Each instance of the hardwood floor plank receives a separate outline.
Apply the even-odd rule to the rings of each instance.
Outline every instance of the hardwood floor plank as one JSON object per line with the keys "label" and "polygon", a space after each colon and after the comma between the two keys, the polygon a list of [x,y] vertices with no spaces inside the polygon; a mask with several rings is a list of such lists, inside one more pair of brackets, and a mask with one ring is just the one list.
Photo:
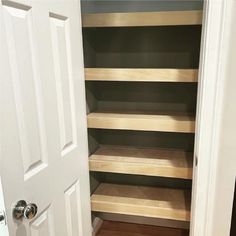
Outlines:
{"label": "hardwood floor plank", "polygon": [[134,224],[118,222],[104,221],[104,222],[101,228],[96,236],[187,236],[189,235],[188,230],[175,229],[171,228],[161,227],[142,225],[138,224]]}

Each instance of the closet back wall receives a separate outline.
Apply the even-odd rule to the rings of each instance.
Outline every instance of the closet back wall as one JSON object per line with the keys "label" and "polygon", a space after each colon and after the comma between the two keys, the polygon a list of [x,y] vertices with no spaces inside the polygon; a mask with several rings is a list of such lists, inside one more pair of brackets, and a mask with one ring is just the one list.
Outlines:
{"label": "closet back wall", "polygon": [[143,0],[145,1],[139,0],[81,0],[82,13],[99,13],[126,12],[138,12],[161,11],[175,11],[198,10],[202,10],[203,6],[203,0],[188,0],[190,1],[184,0]]}
{"label": "closet back wall", "polygon": [[97,29],[95,28],[89,29],[87,28],[83,30],[85,53],[85,67],[128,68],[198,68],[200,42],[201,36],[201,26],[159,26],[157,27],[143,27],[101,28]]}

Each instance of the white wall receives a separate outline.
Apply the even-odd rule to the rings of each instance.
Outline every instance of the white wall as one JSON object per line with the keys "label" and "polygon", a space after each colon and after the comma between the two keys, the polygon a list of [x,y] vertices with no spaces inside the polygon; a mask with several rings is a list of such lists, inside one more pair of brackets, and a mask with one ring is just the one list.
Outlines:
{"label": "white wall", "polygon": [[218,161],[217,168],[217,172],[215,184],[214,195],[215,201],[213,202],[214,206],[214,212],[210,218],[211,222],[211,236],[229,236],[230,234],[231,217],[232,211],[232,205],[236,173],[236,25],[236,0],[229,0],[230,5],[229,7],[231,15],[226,16],[228,17],[225,35],[224,46],[225,53],[226,58],[224,80],[224,87],[222,87],[222,102],[221,111],[222,117],[220,122],[218,142],[218,148],[217,155]]}

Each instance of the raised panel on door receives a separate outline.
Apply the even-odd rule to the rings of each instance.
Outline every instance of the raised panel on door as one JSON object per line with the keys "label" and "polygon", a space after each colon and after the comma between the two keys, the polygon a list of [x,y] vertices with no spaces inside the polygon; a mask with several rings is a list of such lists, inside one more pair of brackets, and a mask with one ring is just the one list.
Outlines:
{"label": "raised panel on door", "polygon": [[48,159],[46,143],[46,138],[43,114],[44,114],[42,101],[41,84],[37,61],[37,49],[35,43],[32,14],[32,8],[28,6],[17,4],[3,5],[3,10],[7,37],[7,41],[9,53],[9,59],[15,99],[15,101],[21,146],[21,155],[24,174],[24,179],[26,180],[43,169],[47,167]]}
{"label": "raised panel on door", "polygon": [[79,181],[76,181],[74,184],[65,191],[65,198],[66,214],[66,218],[67,232],[68,236],[83,236],[82,229],[82,221],[81,202],[81,191]]}
{"label": "raised panel on door", "polygon": [[55,236],[54,226],[53,217],[51,209],[51,206],[50,206],[42,212],[36,219],[31,222],[30,226],[30,230],[31,236]]}
{"label": "raised panel on door", "polygon": [[58,110],[60,133],[61,151],[61,155],[64,156],[69,152],[74,149],[77,145],[77,138],[76,129],[74,99],[72,70],[71,65],[71,59],[70,32],[69,24],[70,19],[68,17],[50,13],[50,19],[53,51],[54,67],[56,83],[57,93],[57,98]]}

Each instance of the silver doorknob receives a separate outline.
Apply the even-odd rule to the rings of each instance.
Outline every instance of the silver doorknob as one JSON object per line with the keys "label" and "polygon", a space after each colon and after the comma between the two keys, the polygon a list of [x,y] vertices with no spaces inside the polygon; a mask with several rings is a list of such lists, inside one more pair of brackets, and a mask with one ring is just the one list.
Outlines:
{"label": "silver doorknob", "polygon": [[26,201],[22,200],[21,200],[19,201],[18,201],[13,210],[13,215],[14,219],[19,220],[24,218],[27,219],[33,219],[37,213],[37,205],[33,203],[27,204]]}

